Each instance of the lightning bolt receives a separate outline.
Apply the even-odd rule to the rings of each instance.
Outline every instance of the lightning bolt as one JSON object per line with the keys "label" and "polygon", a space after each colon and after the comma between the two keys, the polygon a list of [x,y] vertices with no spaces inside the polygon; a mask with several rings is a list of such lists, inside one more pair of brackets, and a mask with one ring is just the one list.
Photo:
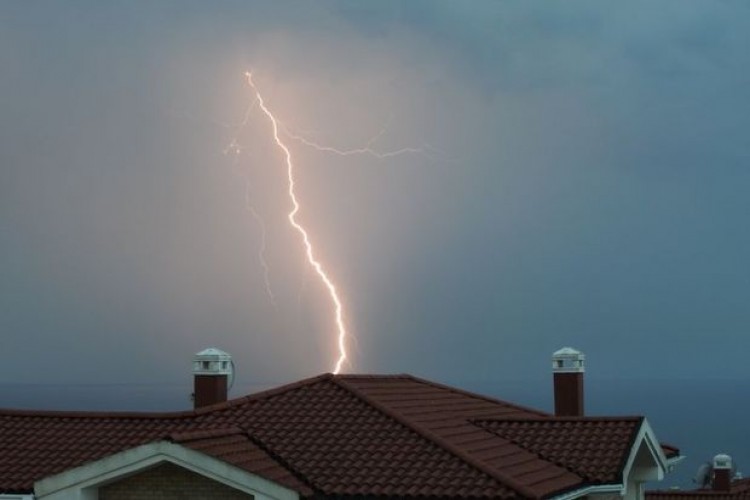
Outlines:
{"label": "lightning bolt", "polygon": [[[258,259],[263,270],[265,289],[272,305],[276,306],[275,296],[272,289],[270,279],[270,268],[265,257],[266,245],[266,227],[263,219],[254,206],[251,200],[251,184],[248,177],[239,172],[237,173],[244,179],[245,185],[245,199],[246,209],[250,212],[260,227],[261,233],[261,244],[258,250]],[[243,148],[235,135],[223,151],[224,156],[230,155],[234,156],[233,168],[237,169],[239,162],[239,158],[242,153]],[[235,134],[237,134],[246,127],[250,119],[251,113],[255,107],[255,101],[247,108],[242,122],[234,126],[221,123],[219,125],[225,128],[235,128]]]}
{"label": "lightning bolt", "polygon": [[342,366],[347,360],[346,340],[348,335],[343,318],[343,307],[336,288],[321,264],[315,257],[312,244],[305,228],[298,222],[296,217],[300,209],[300,205],[296,196],[295,187],[294,167],[291,153],[289,149],[280,137],[280,123],[266,105],[260,92],[253,81],[252,75],[249,71],[245,73],[248,84],[254,93],[259,107],[271,123],[274,141],[284,154],[286,166],[288,187],[288,195],[292,205],[292,209],[287,216],[290,224],[300,235],[304,244],[307,259],[309,263],[316,272],[320,279],[327,289],[334,308],[335,321],[337,329],[337,339],[339,355],[333,370],[334,375],[341,371]]}
{"label": "lightning bolt", "polygon": [[370,139],[364,147],[352,149],[341,149],[326,145],[322,145],[303,136],[292,132],[284,125],[280,123],[280,127],[287,136],[301,143],[318,151],[336,154],[340,156],[363,155],[368,155],[380,159],[384,159],[409,154],[426,154],[427,147],[423,148],[406,147],[396,150],[380,152],[372,148],[373,144],[384,135],[387,130],[387,126],[382,129],[372,138]]}
{"label": "lightning bolt", "polygon": [[[270,299],[271,303],[274,307],[276,306],[275,297],[270,284],[270,269],[265,257],[266,245],[266,231],[265,224],[263,219],[248,199],[247,203],[247,207],[258,224],[261,230],[261,244],[258,250],[258,258],[264,273],[264,280],[266,293]],[[249,199],[249,189],[247,192]]]}

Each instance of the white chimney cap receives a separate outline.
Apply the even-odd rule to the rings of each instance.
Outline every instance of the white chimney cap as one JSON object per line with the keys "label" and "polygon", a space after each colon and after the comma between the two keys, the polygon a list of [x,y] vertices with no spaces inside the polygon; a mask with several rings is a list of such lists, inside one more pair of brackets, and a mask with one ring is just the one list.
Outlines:
{"label": "white chimney cap", "polygon": [[552,365],[554,373],[583,373],[585,370],[584,364],[585,356],[582,352],[570,347],[564,347],[553,353],[552,358]]}
{"label": "white chimney cap", "polygon": [[231,375],[233,370],[233,363],[230,355],[224,351],[214,348],[209,348],[197,353],[193,360],[193,373],[196,375]]}
{"label": "white chimney cap", "polygon": [[216,359],[224,357],[227,358],[232,358],[229,354],[219,349],[215,348],[208,348],[196,353],[195,358],[213,357],[211,358],[216,357]]}
{"label": "white chimney cap", "polygon": [[732,469],[732,459],[730,455],[724,454],[717,454],[713,459],[713,469]]}

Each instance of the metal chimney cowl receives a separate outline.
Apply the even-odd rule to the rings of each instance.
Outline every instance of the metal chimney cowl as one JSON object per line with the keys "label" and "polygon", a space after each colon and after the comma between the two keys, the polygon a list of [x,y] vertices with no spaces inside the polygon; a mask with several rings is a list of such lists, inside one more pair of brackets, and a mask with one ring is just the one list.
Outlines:
{"label": "metal chimney cowl", "polygon": [[564,347],[553,353],[552,357],[553,363],[553,371],[556,373],[573,373],[584,372],[585,368],[584,364],[585,360],[585,356],[582,352],[570,347]]}

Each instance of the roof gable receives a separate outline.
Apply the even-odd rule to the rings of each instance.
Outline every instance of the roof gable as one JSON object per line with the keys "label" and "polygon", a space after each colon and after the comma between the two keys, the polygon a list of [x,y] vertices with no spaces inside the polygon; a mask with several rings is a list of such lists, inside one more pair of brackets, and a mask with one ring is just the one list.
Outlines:
{"label": "roof gable", "polygon": [[223,461],[173,443],[162,441],[143,445],[114,454],[94,462],[91,462],[39,480],[34,486],[36,496],[53,499],[62,499],[74,497],[74,492],[98,487],[143,471],[160,464],[171,463],[197,474],[254,496],[260,495],[283,500],[297,500],[298,493],[261,477],[230,465]]}
{"label": "roof gable", "polygon": [[632,474],[637,481],[652,481],[661,480],[668,468],[667,460],[663,449],[656,437],[647,420],[644,417],[630,450],[630,454],[624,465],[623,474],[628,475]]}

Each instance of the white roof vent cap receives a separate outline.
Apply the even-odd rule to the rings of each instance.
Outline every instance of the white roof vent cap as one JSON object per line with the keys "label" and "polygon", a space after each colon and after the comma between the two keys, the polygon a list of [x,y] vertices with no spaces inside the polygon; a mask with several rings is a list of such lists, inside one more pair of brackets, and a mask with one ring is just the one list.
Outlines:
{"label": "white roof vent cap", "polygon": [[221,350],[214,348],[209,348],[197,353],[193,360],[193,373],[196,375],[231,375],[233,372],[233,365],[231,356],[227,353]]}
{"label": "white roof vent cap", "polygon": [[581,373],[585,371],[585,356],[582,352],[570,347],[564,347],[552,354],[552,365],[554,373]]}
{"label": "white roof vent cap", "polygon": [[724,454],[717,454],[713,459],[713,469],[732,469],[732,459],[730,455]]}

